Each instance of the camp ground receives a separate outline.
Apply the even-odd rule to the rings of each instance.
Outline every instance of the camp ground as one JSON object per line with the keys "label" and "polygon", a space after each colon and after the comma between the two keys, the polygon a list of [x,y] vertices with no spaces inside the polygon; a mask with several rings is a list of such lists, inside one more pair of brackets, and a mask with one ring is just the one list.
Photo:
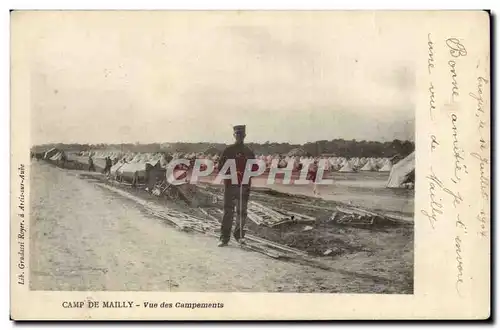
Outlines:
{"label": "camp ground", "polygon": [[[280,155],[257,155],[257,158],[265,162],[267,168],[262,175],[253,180],[255,188],[269,189],[288,194],[312,196],[312,189],[308,186],[283,184],[284,174],[277,174],[274,185],[269,185],[267,180],[271,164],[275,161],[282,172],[291,167],[290,176],[293,181],[299,179],[301,164],[304,160],[311,161],[323,161],[327,165],[323,178],[333,180],[332,184],[321,186],[321,198],[328,200],[351,204],[370,209],[375,209],[383,212],[398,213],[402,216],[412,221],[413,215],[413,193],[415,178],[415,156],[414,151],[405,157],[399,155],[384,158],[362,157],[347,158],[343,157],[310,157],[303,149],[297,148],[290,151],[286,156]],[[217,149],[211,148],[199,153],[174,153],[170,154],[162,152],[146,153],[121,152],[116,150],[70,152],[68,155],[63,151],[54,148],[47,151],[45,159],[55,164],[72,168],[84,169],[88,168],[88,160],[90,156],[98,172],[102,172],[105,166],[105,158],[110,157],[113,163],[109,178],[124,184],[137,185],[149,191],[158,190],[165,191],[168,184],[166,178],[166,167],[170,160],[182,158],[192,159],[210,159],[217,167],[219,155]],[[216,172],[207,178],[201,177],[200,182],[211,182],[215,178]],[[188,168],[178,168],[179,171],[188,171]]]}
{"label": "camp ground", "polygon": [[[266,163],[267,168],[261,176],[254,178],[248,212],[248,243],[242,252],[292,265],[301,265],[326,272],[341,273],[353,279],[368,276],[378,285],[376,290],[383,292],[412,292],[414,179],[415,159],[414,153],[405,156],[389,157],[346,157],[329,155],[312,157],[299,148],[284,155],[255,155]],[[223,211],[223,185],[212,182],[214,175],[202,178],[194,184],[189,182],[190,167],[179,166],[173,174],[179,178],[186,177],[186,183],[179,185],[170,184],[166,176],[168,163],[176,159],[209,159],[216,164],[219,158],[217,150],[203,150],[197,153],[163,152],[124,152],[120,150],[66,150],[53,148],[44,152],[43,158],[38,159],[33,151],[32,165],[40,180],[45,175],[59,176],[58,182],[77,179],[91,197],[93,191],[99,196],[109,196],[110,200],[125,201],[139,208],[144,214],[184,233],[209,238],[213,245],[205,244],[204,250],[215,249]],[[282,170],[290,168],[292,181],[298,179],[302,160],[325,161],[327,165],[323,178],[334,180],[332,184],[320,186],[320,196],[314,196],[309,185],[283,184],[283,176],[278,176],[274,184],[267,184],[268,167],[275,161]],[[109,173],[103,172],[108,156],[113,163]],[[89,171],[89,158],[95,166],[95,171]],[[342,269],[349,269],[350,275],[346,275]],[[366,287],[366,293],[374,289]]]}

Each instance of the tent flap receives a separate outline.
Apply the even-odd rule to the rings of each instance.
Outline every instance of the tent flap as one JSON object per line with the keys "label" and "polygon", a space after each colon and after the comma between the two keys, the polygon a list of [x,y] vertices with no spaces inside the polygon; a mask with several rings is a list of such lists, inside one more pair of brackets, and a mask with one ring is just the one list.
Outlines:
{"label": "tent flap", "polygon": [[394,165],[391,170],[387,185],[388,188],[400,188],[405,186],[403,185],[410,182],[414,183],[415,169],[415,152],[412,152],[411,154]]}

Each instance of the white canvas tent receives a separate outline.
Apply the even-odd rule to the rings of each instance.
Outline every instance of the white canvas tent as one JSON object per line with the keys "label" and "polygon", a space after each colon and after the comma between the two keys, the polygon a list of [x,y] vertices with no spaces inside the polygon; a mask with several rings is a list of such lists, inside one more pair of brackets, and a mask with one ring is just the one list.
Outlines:
{"label": "white canvas tent", "polygon": [[64,157],[65,159],[64,153],[63,151],[59,151],[59,152],[51,157],[50,158],[51,161],[58,161],[63,159]]}
{"label": "white canvas tent", "polygon": [[354,172],[354,170],[352,166],[347,162],[339,171],[340,172]]}
{"label": "white canvas tent", "polygon": [[341,167],[339,163],[338,165],[338,162],[334,160],[335,161],[331,161],[330,159],[330,171],[338,171]]}
{"label": "white canvas tent", "polygon": [[415,152],[412,152],[411,154],[394,165],[391,170],[387,185],[388,188],[399,188],[404,187],[406,183],[410,181],[414,181],[415,169]]}
{"label": "white canvas tent", "polygon": [[378,170],[381,172],[390,172],[392,168],[392,163],[389,161],[388,161]]}
{"label": "white canvas tent", "polygon": [[308,156],[308,154],[304,149],[300,148],[295,148],[290,151],[289,151],[287,155],[290,156]]}
{"label": "white canvas tent", "polygon": [[51,148],[51,149],[47,151],[44,155],[44,159],[49,159],[53,156],[57,154],[59,151],[55,148]]}
{"label": "white canvas tent", "polygon": [[375,165],[370,162],[366,162],[366,164],[359,170],[362,171],[376,171],[376,169]]}

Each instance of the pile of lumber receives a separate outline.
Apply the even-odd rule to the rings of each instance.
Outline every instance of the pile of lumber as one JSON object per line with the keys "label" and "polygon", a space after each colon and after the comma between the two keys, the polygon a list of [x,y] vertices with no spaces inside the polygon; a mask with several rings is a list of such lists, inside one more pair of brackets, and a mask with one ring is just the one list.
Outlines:
{"label": "pile of lumber", "polygon": [[375,220],[379,216],[372,212],[354,207],[337,207],[335,211],[330,218],[331,221],[335,221],[337,224],[352,225],[365,225],[369,226],[373,225]]}
{"label": "pile of lumber", "polygon": [[318,205],[293,202],[293,204],[308,209],[312,209],[331,214],[330,221],[333,221],[339,224],[368,225],[372,225],[379,224],[383,222],[392,224],[411,223],[413,218],[391,213],[379,213],[357,207],[351,205],[332,207]]}
{"label": "pile of lumber", "polygon": [[98,186],[112,191],[135,202],[144,207],[144,210],[148,213],[164,220],[184,231],[188,231],[192,230],[204,233],[208,231],[212,231],[218,227],[218,223],[210,222],[203,219],[174,209],[161,206],[155,203],[144,200],[126,191],[101,183],[94,183]]}
{"label": "pile of lumber", "polygon": [[[288,223],[302,223],[315,222],[316,218],[303,214],[298,213],[275,207],[269,207],[254,201],[249,201],[247,211],[248,219],[255,223],[255,224],[269,227],[273,227]],[[219,201],[223,201],[223,195],[209,190],[206,186],[199,185],[200,188],[213,199],[215,204]]]}
{"label": "pile of lumber", "polygon": [[[222,210],[216,207],[206,208],[198,208],[206,217],[194,216],[181,211],[144,200],[124,190],[111,186],[107,184],[94,181],[95,185],[114,192],[139,204],[149,214],[166,221],[184,231],[195,231],[215,237],[219,236],[220,224],[219,219],[222,215]],[[241,246],[243,249],[264,254],[273,258],[283,258],[287,259],[308,256],[306,252],[258,237],[248,234],[246,236],[248,243]]]}
{"label": "pile of lumber", "polygon": [[314,222],[316,219],[307,215],[297,213],[282,209],[272,207],[268,207],[261,204],[257,202],[250,201],[248,207],[248,218],[256,224],[270,227],[274,227],[280,225],[291,222],[295,223],[306,222]]}

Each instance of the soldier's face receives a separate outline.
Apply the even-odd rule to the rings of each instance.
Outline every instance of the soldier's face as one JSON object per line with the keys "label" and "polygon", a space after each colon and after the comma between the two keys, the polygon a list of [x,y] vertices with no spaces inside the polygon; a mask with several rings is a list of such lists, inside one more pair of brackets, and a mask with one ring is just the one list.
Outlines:
{"label": "soldier's face", "polygon": [[236,141],[239,142],[243,142],[244,138],[245,138],[245,134],[243,133],[235,133],[233,134]]}

